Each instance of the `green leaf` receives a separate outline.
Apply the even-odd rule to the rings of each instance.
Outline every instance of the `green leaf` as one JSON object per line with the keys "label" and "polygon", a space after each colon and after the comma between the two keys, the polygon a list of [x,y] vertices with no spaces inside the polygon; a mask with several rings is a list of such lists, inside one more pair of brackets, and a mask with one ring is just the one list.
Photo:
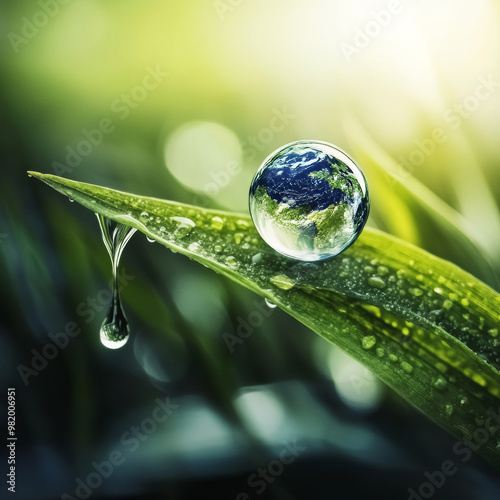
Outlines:
{"label": "green leaf", "polygon": [[93,211],[135,228],[176,252],[183,254],[267,298],[298,320],[360,362],[427,416],[459,439],[472,437],[479,427],[491,432],[490,437],[477,451],[491,463],[500,468],[500,450],[493,429],[500,420],[500,362],[499,341],[500,295],[467,272],[414,246],[376,230],[366,228],[355,244],[337,258],[315,263],[297,262],[276,253],[260,237],[248,216],[207,209],[125,193],[49,175],[29,172],[34,176]]}

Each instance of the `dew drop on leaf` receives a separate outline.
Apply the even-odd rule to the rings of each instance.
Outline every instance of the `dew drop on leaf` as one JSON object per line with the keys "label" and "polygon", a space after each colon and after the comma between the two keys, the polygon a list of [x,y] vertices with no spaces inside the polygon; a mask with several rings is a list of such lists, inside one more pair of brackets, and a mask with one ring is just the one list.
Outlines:
{"label": "dew drop on leaf", "polygon": [[373,276],[369,278],[368,279],[368,285],[375,288],[381,289],[386,287],[386,282],[381,278],[377,276]]}
{"label": "dew drop on leaf", "polygon": [[376,337],[374,336],[366,336],[362,338],[362,342],[361,343],[363,349],[368,350],[372,348],[376,343]]}

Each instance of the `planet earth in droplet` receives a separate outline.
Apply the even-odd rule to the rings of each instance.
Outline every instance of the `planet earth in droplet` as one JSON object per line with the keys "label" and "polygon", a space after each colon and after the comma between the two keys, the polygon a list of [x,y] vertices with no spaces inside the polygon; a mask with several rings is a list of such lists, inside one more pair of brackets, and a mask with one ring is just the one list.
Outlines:
{"label": "planet earth in droplet", "polygon": [[360,168],[341,150],[330,144],[317,141],[297,141],[280,148],[267,157],[257,172],[251,184],[249,196],[250,213],[258,231],[262,237],[273,249],[286,256],[305,261],[314,261],[326,259],[338,255],[353,243],[361,232],[367,220],[369,212],[369,195],[366,180]]}

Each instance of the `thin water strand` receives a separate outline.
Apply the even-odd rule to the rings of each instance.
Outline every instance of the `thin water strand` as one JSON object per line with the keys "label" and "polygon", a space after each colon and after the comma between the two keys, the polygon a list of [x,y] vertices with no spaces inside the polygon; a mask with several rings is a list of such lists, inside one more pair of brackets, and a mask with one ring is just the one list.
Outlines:
{"label": "thin water strand", "polygon": [[125,345],[129,337],[130,333],[129,325],[123,309],[119,289],[117,270],[123,249],[137,229],[118,223],[99,214],[96,214],[102,234],[102,238],[111,260],[113,277],[112,284],[112,299],[107,313],[100,329],[100,339],[102,344],[106,347],[112,349],[117,349]]}

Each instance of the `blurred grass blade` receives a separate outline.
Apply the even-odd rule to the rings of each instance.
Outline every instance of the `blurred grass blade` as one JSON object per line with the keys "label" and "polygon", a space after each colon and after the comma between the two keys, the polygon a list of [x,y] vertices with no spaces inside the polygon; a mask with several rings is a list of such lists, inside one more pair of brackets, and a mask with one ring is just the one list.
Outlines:
{"label": "blurred grass blade", "polygon": [[365,171],[370,187],[374,209],[372,215],[381,214],[377,221],[381,228],[385,229],[409,242],[425,247],[437,255],[442,253],[492,286],[498,289],[499,281],[484,250],[470,229],[470,223],[460,214],[425,186],[391,156],[374,140],[357,120],[352,118],[345,121],[344,127],[353,152]]}
{"label": "blurred grass blade", "polygon": [[[465,271],[422,250],[381,232],[366,228],[356,243],[337,258],[317,263],[298,262],[279,255],[263,242],[248,216],[212,210],[129,194],[48,175],[30,172],[34,176],[93,211],[135,228],[173,250],[185,255],[267,298],[301,322],[363,364],[417,408],[459,439],[472,437],[478,428],[493,420],[492,414],[500,416],[500,360],[499,345],[500,295]],[[500,469],[500,448],[493,433],[477,452]]]}

